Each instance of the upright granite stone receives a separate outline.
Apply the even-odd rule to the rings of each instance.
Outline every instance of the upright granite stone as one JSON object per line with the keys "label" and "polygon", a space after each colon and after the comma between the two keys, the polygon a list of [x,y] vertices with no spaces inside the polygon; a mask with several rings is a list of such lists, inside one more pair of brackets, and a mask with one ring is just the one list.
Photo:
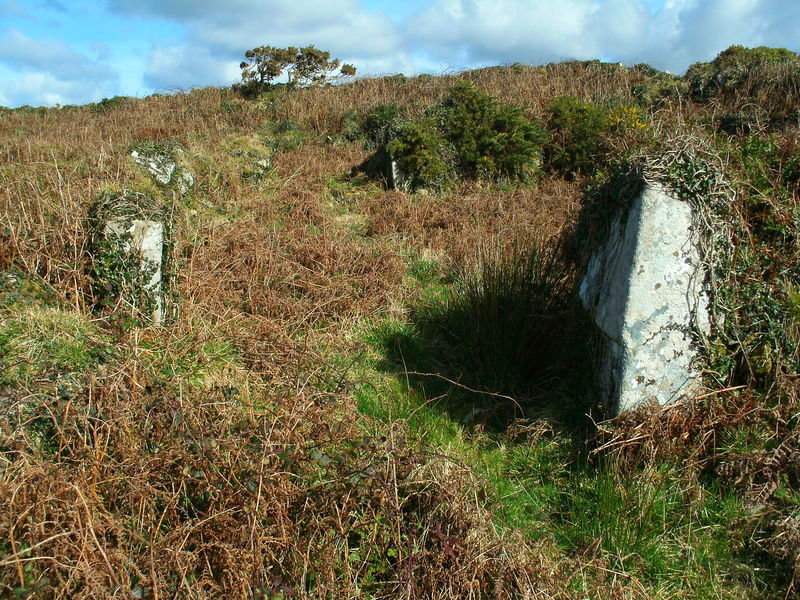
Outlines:
{"label": "upright granite stone", "polygon": [[708,334],[710,328],[709,305],[705,287],[706,275],[700,256],[700,233],[693,219],[693,208],[689,203],[672,197],[658,185],[646,185],[638,196],[620,208],[612,218],[605,237],[591,254],[579,291],[580,298],[598,329],[597,384],[604,403],[614,413],[620,413],[652,400],[665,405],[691,394],[698,384],[696,333]]}
{"label": "upright granite stone", "polygon": [[398,161],[390,158],[387,166],[388,176],[391,189],[399,191],[409,191],[409,185],[408,178],[399,165]]}
{"label": "upright granite stone", "polygon": [[135,317],[156,325],[163,324],[167,316],[167,295],[164,268],[169,258],[169,237],[170,229],[165,212],[154,200],[143,194],[129,191],[106,195],[94,206],[92,218],[93,229],[92,244],[93,280],[95,284],[95,294],[103,305],[112,305],[118,310],[123,310]]}

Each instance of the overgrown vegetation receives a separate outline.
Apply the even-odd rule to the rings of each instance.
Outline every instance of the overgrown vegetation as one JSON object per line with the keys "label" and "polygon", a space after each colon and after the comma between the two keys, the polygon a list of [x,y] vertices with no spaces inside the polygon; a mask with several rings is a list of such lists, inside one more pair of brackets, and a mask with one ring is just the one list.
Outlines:
{"label": "overgrown vegetation", "polygon": [[469,82],[460,82],[449,89],[441,101],[416,118],[400,119],[404,111],[395,104],[376,106],[364,114],[357,125],[349,127],[350,136],[361,135],[365,137],[365,146],[378,149],[377,158],[381,161],[395,160],[406,182],[412,190],[421,188],[441,190],[453,184],[456,179],[478,179],[516,181],[531,181],[539,171],[541,164],[541,149],[548,137],[541,125],[526,118],[521,107],[499,102]]}
{"label": "overgrown vegetation", "polygon": [[[207,89],[65,109],[22,108],[0,114],[5,161],[0,172],[0,503],[0,596],[27,598],[490,598],[732,599],[792,597],[800,584],[799,378],[800,304],[798,105],[791,51],[733,48],[681,78],[647,69],[594,61],[481,69],[455,75],[362,79],[343,85],[271,89],[252,101],[231,90]],[[593,424],[583,362],[587,330],[572,296],[580,261],[571,238],[587,201],[600,211],[612,209],[608,178],[631,164],[657,169],[681,197],[701,204],[727,228],[708,250],[720,261],[712,282],[719,315],[703,393],[668,408],[651,407]],[[89,209],[115,189],[150,193],[149,216],[170,205],[172,276],[181,308],[167,328],[119,318],[118,300],[137,279],[90,245]],[[129,150],[179,142],[195,185],[183,196],[143,178]],[[416,187],[440,191],[436,195],[387,190],[352,169],[382,149],[401,161]],[[723,84],[707,83],[720,73],[731,73]]]}

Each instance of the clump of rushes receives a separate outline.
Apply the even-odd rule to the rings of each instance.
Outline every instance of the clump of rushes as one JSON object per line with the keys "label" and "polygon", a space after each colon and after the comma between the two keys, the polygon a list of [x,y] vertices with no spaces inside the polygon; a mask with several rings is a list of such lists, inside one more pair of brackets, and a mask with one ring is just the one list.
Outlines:
{"label": "clump of rushes", "polygon": [[[519,408],[528,413],[549,412],[558,419],[578,424],[589,409],[583,403],[578,377],[564,375],[584,372],[586,338],[581,311],[575,301],[576,270],[558,245],[543,245],[523,239],[509,243],[496,242],[482,245],[474,257],[453,269],[454,285],[446,299],[423,309],[420,320],[423,329],[446,340],[451,361],[459,365],[468,380],[477,386],[514,397],[519,405],[507,407],[518,415]],[[550,410],[559,404],[555,414]]]}

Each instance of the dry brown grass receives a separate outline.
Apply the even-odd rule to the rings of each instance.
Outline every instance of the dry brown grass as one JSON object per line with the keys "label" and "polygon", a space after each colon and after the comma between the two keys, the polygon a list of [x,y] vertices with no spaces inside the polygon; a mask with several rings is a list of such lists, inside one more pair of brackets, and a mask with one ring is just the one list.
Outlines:
{"label": "dry brown grass", "polygon": [[[6,161],[0,174],[0,223],[3,269],[15,268],[50,285],[62,301],[83,312],[91,305],[86,276],[86,214],[100,191],[136,184],[152,190],[127,156],[129,145],[142,140],[177,140],[187,148],[189,165],[198,177],[193,198],[176,213],[177,282],[181,299],[180,320],[169,330],[116,331],[116,357],[64,400],[54,384],[43,382],[21,393],[3,390],[4,412],[12,416],[2,431],[1,501],[7,506],[0,524],[4,548],[0,571],[3,593],[36,587],[36,598],[93,598],[144,593],[149,598],[250,598],[282,592],[297,597],[544,598],[560,597],[566,565],[548,543],[532,544],[517,536],[498,537],[475,494],[480,488],[468,470],[446,459],[429,460],[404,439],[372,439],[358,430],[341,371],[325,364],[322,348],[350,321],[387,311],[405,271],[398,254],[409,241],[440,250],[462,247],[466,231],[540,226],[558,228],[575,205],[575,193],[563,206],[534,192],[503,192],[498,199],[487,189],[464,190],[465,201],[438,201],[441,217],[453,224],[447,237],[424,235],[431,216],[414,210],[388,227],[397,210],[391,194],[361,198],[355,206],[371,224],[366,236],[342,227],[327,187],[329,178],[345,174],[366,155],[356,144],[331,146],[322,135],[352,106],[396,100],[398,91],[381,80],[288,95],[272,110],[213,89],[135,101],[99,114],[86,109],[11,114],[0,122]],[[260,184],[244,181],[223,149],[232,137],[253,134],[265,120],[290,117],[319,136],[298,149],[275,156],[274,173]],[[181,381],[180,365],[204,359],[202,348],[220,338],[234,345],[240,362],[224,368],[209,364],[195,383]],[[445,89],[437,80],[404,86],[402,101],[427,102]]]}
{"label": "dry brown grass", "polygon": [[[29,588],[38,583],[37,598],[99,598],[138,594],[153,598],[250,598],[282,592],[291,597],[368,597],[427,598],[557,598],[568,569],[547,543],[532,544],[519,537],[497,538],[480,503],[472,496],[476,485],[469,470],[446,458],[429,460],[405,442],[402,430],[380,439],[364,436],[340,405],[341,396],[296,390],[290,397],[258,398],[258,406],[246,405],[216,390],[208,392],[163,388],[152,394],[132,360],[121,371],[105,373],[91,380],[74,401],[39,403],[32,411],[25,397],[4,396],[4,410],[10,417],[2,437],[3,458],[0,493],[4,507],[0,524],[7,550],[0,561],[0,589]],[[36,452],[29,425],[33,420],[52,431],[48,452]]]}
{"label": "dry brown grass", "polygon": [[[190,198],[176,201],[176,274],[182,312],[173,327],[124,331],[97,320],[114,341],[114,355],[63,395],[59,381],[42,377],[19,389],[0,389],[0,477],[0,597],[40,584],[35,598],[98,598],[142,595],[149,598],[267,598],[275,594],[304,598],[574,598],[570,585],[580,580],[602,598],[650,598],[640,581],[615,573],[597,546],[567,557],[545,536],[536,543],[518,533],[499,534],[486,507],[483,483],[452,457],[432,456],[399,427],[382,438],[365,435],[349,388],[347,366],[329,359],[333,349],[346,356],[352,342],[346,334],[354,321],[386,314],[404,291],[405,256],[467,257],[478,238],[556,237],[571,226],[581,210],[582,183],[547,176],[535,185],[510,190],[477,183],[460,185],[444,196],[412,196],[353,185],[339,203],[328,186],[367,156],[357,143],[334,143],[344,114],[351,109],[396,101],[424,111],[457,79],[469,79],[502,100],[524,105],[531,117],[542,117],[551,97],[568,94],[595,101],[632,101],[631,89],[643,76],[628,69],[571,63],[543,68],[491,68],[445,77],[363,79],[344,86],[299,90],[250,103],[218,88],[146,98],[98,113],[86,108],[9,113],[0,118],[0,272],[14,268],[52,288],[61,303],[87,315],[92,304],[87,278],[86,215],[100,191],[133,185],[164,195],[145,180],[127,154],[133,142],[177,140],[188,150],[185,160],[198,179]],[[702,466],[714,457],[716,435],[766,415],[753,395],[724,394],[703,404],[640,412],[611,424],[599,443],[630,467],[670,454]],[[274,156],[274,171],[259,183],[245,180],[227,148],[236,140],[253,139],[264,122],[291,119],[311,133],[303,147]],[[690,127],[698,109],[675,103],[653,115],[656,131]],[[204,349],[219,340],[231,344],[231,354],[216,364]],[[183,378],[180,370],[206,360],[193,380]]]}

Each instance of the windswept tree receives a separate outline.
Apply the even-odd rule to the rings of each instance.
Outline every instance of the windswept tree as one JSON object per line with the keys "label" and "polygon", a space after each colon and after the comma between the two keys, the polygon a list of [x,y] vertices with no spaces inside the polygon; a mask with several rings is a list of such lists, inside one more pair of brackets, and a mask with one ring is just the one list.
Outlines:
{"label": "windswept tree", "polygon": [[[240,65],[242,72],[242,83],[247,89],[260,88],[286,73],[289,86],[298,86],[321,85],[332,80],[355,75],[357,70],[353,65],[341,63],[341,59],[331,59],[330,52],[320,50],[312,45],[298,49],[294,47],[282,48],[263,46],[245,51],[245,59]],[[333,73],[338,70],[338,75]]]}

